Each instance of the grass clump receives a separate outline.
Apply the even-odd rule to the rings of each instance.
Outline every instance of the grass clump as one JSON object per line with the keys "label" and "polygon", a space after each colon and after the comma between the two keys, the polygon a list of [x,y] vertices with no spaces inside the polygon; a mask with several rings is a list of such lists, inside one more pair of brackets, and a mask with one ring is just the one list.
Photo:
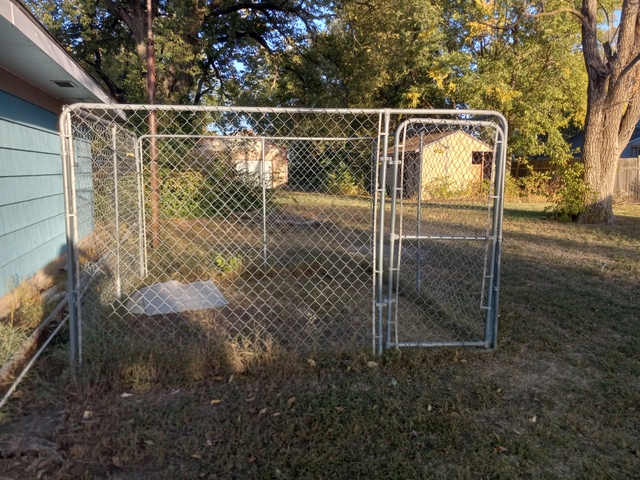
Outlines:
{"label": "grass clump", "polygon": [[24,327],[17,326],[10,322],[0,322],[0,366],[7,362],[11,357],[24,343],[28,337],[30,331]]}
{"label": "grass clump", "polygon": [[11,309],[9,316],[5,319],[0,321],[0,367],[9,360],[13,354],[17,352],[27,339],[33,330],[37,327],[44,317],[47,311],[43,302],[38,292],[27,283],[17,287],[13,293]]}

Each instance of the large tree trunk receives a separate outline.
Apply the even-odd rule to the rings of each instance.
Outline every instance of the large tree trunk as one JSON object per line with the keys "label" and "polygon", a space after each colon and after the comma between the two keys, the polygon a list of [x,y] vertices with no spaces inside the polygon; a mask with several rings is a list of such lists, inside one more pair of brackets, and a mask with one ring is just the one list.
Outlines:
{"label": "large tree trunk", "polygon": [[602,56],[598,39],[598,2],[594,0],[584,0],[581,12],[583,53],[586,67],[589,76],[588,97],[588,106],[582,155],[585,165],[585,180],[591,192],[584,198],[584,211],[578,220],[589,223],[610,223],[614,221],[613,208],[613,200],[615,180],[619,156],[630,138],[634,128],[640,117],[640,103],[637,99],[640,82],[640,29],[639,0],[626,0],[623,4],[615,52],[607,41],[604,45],[604,57]]}
{"label": "large tree trunk", "polygon": [[585,209],[579,220],[588,223],[610,223],[614,220],[613,211],[613,201],[615,178],[618,160],[618,130],[619,122],[607,121],[607,115],[606,106],[590,107],[590,121],[586,124],[585,138],[582,152],[585,165],[585,179],[590,191],[584,200]]}

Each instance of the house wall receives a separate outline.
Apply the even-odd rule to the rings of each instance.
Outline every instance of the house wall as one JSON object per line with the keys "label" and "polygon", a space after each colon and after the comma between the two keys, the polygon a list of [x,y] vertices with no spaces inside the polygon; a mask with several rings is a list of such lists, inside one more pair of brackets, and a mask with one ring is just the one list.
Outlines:
{"label": "house wall", "polygon": [[422,180],[424,192],[423,196],[429,196],[429,187],[438,188],[445,184],[456,190],[463,190],[473,183],[482,180],[482,174],[481,165],[472,165],[472,158],[473,152],[493,152],[492,148],[486,144],[475,139],[469,135],[460,132],[446,137],[425,147],[423,151]]}
{"label": "house wall", "polygon": [[12,288],[37,272],[64,252],[66,246],[62,170],[57,122],[58,115],[0,89],[0,298],[9,292]]}
{"label": "house wall", "polygon": [[637,156],[631,154],[631,148],[633,145],[637,146],[640,139],[640,121],[636,126],[629,143],[625,147],[625,148],[620,156],[622,158],[632,158]]}

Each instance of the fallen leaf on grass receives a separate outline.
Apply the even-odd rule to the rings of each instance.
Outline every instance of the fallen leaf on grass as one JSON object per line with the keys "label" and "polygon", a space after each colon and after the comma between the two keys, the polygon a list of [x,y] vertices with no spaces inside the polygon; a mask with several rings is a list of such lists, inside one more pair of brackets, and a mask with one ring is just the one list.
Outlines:
{"label": "fallen leaf on grass", "polygon": [[394,388],[396,388],[398,384],[398,381],[394,378],[390,381],[389,386],[390,386]]}
{"label": "fallen leaf on grass", "polygon": [[93,411],[85,410],[83,414],[83,420],[88,420],[92,418],[94,414],[94,412]]}
{"label": "fallen leaf on grass", "polygon": [[343,412],[345,410],[344,407],[338,406],[333,408],[335,409],[335,410],[339,412]]}
{"label": "fallen leaf on grass", "polygon": [[116,467],[121,468],[122,466],[122,464],[119,457],[115,456],[112,458],[112,462]]}
{"label": "fallen leaf on grass", "polygon": [[367,363],[367,367],[372,368],[374,368],[378,366],[378,363],[377,363],[373,361],[368,361]]}
{"label": "fallen leaf on grass", "polygon": [[247,398],[246,397],[246,402],[252,402],[256,399],[255,396],[251,395],[253,396],[251,396]]}
{"label": "fallen leaf on grass", "polygon": [[316,367],[316,362],[312,359],[308,359],[307,361],[310,367],[312,368]]}
{"label": "fallen leaf on grass", "polygon": [[230,384],[232,383],[234,379],[234,375],[232,375],[234,374],[230,375],[228,382]]}
{"label": "fallen leaf on grass", "polygon": [[293,397],[289,398],[289,399],[287,403],[290,405],[291,405],[297,400],[296,397]]}
{"label": "fallen leaf on grass", "polygon": [[428,405],[427,410],[429,412],[433,411],[432,410],[432,406],[430,405]]}
{"label": "fallen leaf on grass", "polygon": [[499,445],[495,447],[494,452],[497,453],[503,453],[508,451],[509,450],[505,447]]}
{"label": "fallen leaf on grass", "polygon": [[221,403],[223,401],[220,399],[212,399],[210,403],[212,404],[210,405],[213,405]]}
{"label": "fallen leaf on grass", "polygon": [[197,459],[202,460],[202,456],[199,454],[193,454],[191,457],[195,459]]}
{"label": "fallen leaf on grass", "polygon": [[248,463],[252,463],[256,461],[256,457],[255,456],[251,456],[248,461]]}
{"label": "fallen leaf on grass", "polygon": [[272,416],[276,417],[281,415],[281,412],[277,412],[272,415]]}
{"label": "fallen leaf on grass", "polygon": [[535,415],[528,420],[532,423],[536,423],[537,421],[537,416]]}
{"label": "fallen leaf on grass", "polygon": [[133,394],[129,393],[122,393],[121,396],[123,398],[127,398],[133,396]]}
{"label": "fallen leaf on grass", "polygon": [[169,393],[169,395],[174,395],[180,392],[180,389],[177,389]]}
{"label": "fallen leaf on grass", "polygon": [[266,406],[265,408],[264,408],[259,411],[259,415],[263,415],[266,414],[267,410]]}
{"label": "fallen leaf on grass", "polygon": [[155,445],[155,443],[153,441],[149,440],[145,440],[144,442],[146,445],[151,446]]}

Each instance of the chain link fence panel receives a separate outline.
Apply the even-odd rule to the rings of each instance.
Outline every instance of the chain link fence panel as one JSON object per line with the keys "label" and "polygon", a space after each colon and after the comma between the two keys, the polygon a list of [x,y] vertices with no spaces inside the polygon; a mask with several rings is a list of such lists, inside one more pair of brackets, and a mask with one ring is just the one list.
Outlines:
{"label": "chain link fence panel", "polygon": [[[128,341],[186,348],[197,340],[226,338],[255,339],[283,350],[316,354],[375,349],[412,342],[476,341],[488,346],[479,311],[496,310],[490,298],[495,287],[496,243],[501,210],[498,168],[500,119],[477,123],[448,112],[370,110],[328,110],[255,108],[75,105],[61,116],[68,232],[72,357],[79,360],[108,341],[119,343]],[[479,237],[453,242],[448,237]],[[426,119],[430,121],[406,124],[409,119]]]}

